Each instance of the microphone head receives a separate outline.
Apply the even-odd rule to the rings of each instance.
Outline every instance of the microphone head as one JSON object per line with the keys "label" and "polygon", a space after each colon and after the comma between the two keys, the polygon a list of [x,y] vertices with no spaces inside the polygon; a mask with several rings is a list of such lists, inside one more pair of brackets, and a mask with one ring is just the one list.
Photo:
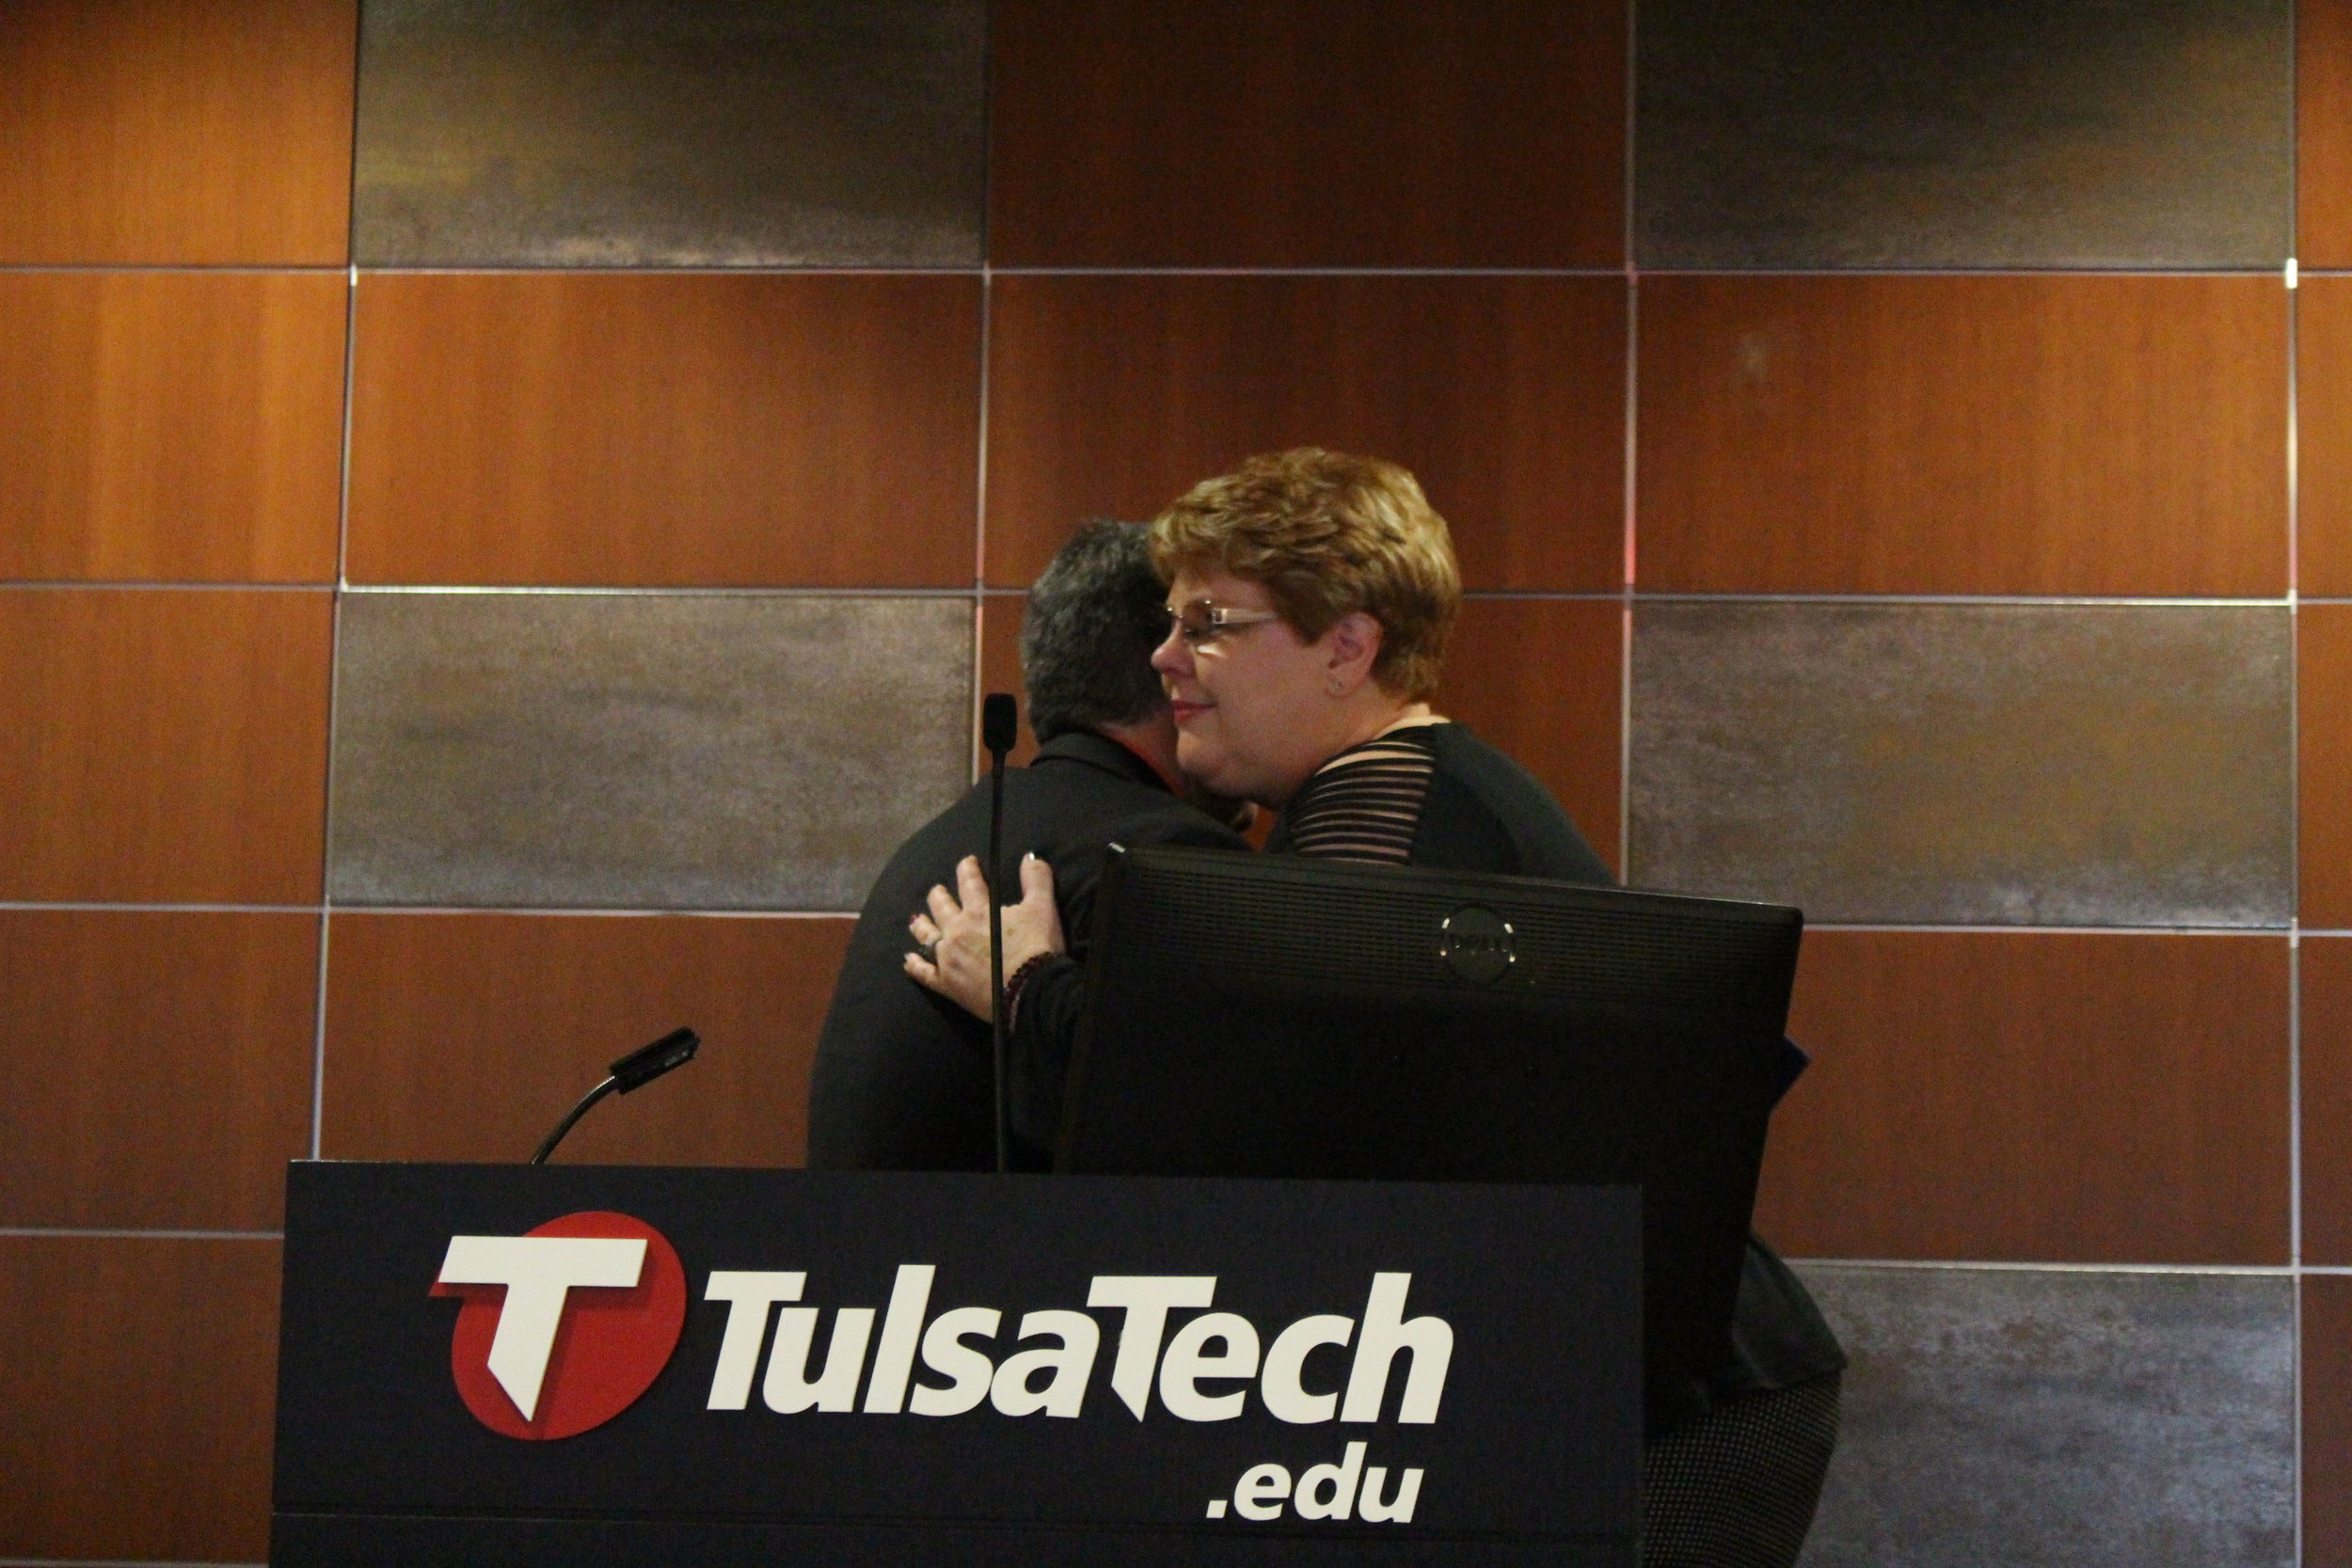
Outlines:
{"label": "microphone head", "polygon": [[691,1028],[681,1027],[613,1062],[609,1070],[617,1091],[626,1094],[694,1058],[700,1044],[699,1037]]}
{"label": "microphone head", "polygon": [[1010,751],[1018,741],[1018,720],[1016,700],[1010,693],[995,692],[987,694],[982,704],[981,735],[983,748],[994,754],[1001,754]]}

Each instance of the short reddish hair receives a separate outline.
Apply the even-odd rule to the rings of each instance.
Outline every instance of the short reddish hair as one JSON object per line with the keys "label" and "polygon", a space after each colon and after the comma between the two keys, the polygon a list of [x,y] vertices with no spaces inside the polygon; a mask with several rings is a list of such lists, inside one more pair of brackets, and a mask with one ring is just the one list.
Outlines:
{"label": "short reddish hair", "polygon": [[1447,640],[1462,596],[1448,529],[1409,470],[1388,461],[1311,448],[1299,448],[1251,457],[1232,473],[1202,482],[1168,506],[1151,525],[1153,565],[1170,581],[1181,570],[1217,571],[1262,584],[1285,622],[1311,641],[1348,613],[1363,610],[1380,624],[1383,636],[1372,673],[1384,689],[1409,702],[1429,698],[1438,687]]}

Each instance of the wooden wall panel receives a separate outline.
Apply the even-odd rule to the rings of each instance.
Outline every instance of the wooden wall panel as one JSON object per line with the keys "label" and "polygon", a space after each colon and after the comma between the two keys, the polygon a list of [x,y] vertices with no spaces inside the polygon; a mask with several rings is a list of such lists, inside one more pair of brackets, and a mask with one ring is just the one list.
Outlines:
{"label": "wooden wall panel", "polygon": [[335,578],[341,483],[346,281],[336,274],[0,274],[0,579],[90,578],[330,581]]}
{"label": "wooden wall panel", "polygon": [[2298,259],[2304,267],[2352,267],[2352,0],[2297,0],[2296,12],[2298,131],[2296,148],[2298,235]]}
{"label": "wooden wall panel", "polygon": [[11,0],[0,34],[0,122],[9,126],[9,154],[0,160],[0,263],[342,264],[347,250],[358,5],[351,0]]}
{"label": "wooden wall panel", "polygon": [[260,1562],[267,1549],[280,1250],[276,1241],[19,1236],[0,1237],[0,1559]]}
{"label": "wooden wall panel", "polygon": [[20,1043],[0,1113],[0,1225],[202,1229],[273,1229],[280,1226],[285,1162],[309,1153],[320,922],[315,915],[103,911],[0,911],[0,1033]]}
{"label": "wooden wall panel", "polygon": [[1511,0],[1470,6],[1429,6],[1414,0],[1162,0],[1150,6],[1104,6],[1089,0],[999,0],[992,26],[991,251],[996,265],[1229,266],[1613,267],[1622,264],[1627,7],[1605,0]]}
{"label": "wooden wall panel", "polygon": [[2352,1568],[2352,1277],[2307,1275],[2302,1281],[2301,1437],[2304,1568]]}
{"label": "wooden wall panel", "polygon": [[1601,858],[1620,876],[1622,689],[1624,608],[1617,600],[1467,600],[1448,651],[1438,709],[1470,726],[1532,771],[1565,808]]}
{"label": "wooden wall panel", "polygon": [[2303,1258],[2307,1263],[2352,1266],[2352,939],[2306,936],[2300,941],[2299,961]]}
{"label": "wooden wall panel", "polygon": [[2296,660],[2299,919],[2306,927],[2352,929],[2352,605],[2306,604],[2299,606],[2296,615]]}
{"label": "wooden wall panel", "polygon": [[1756,1225],[1790,1255],[1830,1258],[2279,1265],[2288,1259],[2288,951],[2283,936],[1815,931],[1807,932],[1789,1032],[1816,1059],[1776,1115]]}
{"label": "wooden wall panel", "polygon": [[1025,587],[1081,518],[1100,515],[1147,519],[1193,484],[1259,451],[1309,444],[1378,454],[1411,467],[1451,526],[1468,585],[1482,588],[1615,591],[1623,582],[1625,283],[1621,278],[1103,277],[998,277],[992,309],[988,581]]}
{"label": "wooden wall panel", "polygon": [[326,1158],[453,1161],[522,1160],[615,1058],[678,1025],[691,1025],[705,1040],[699,1059],[654,1086],[598,1109],[569,1136],[559,1158],[571,1163],[792,1165],[804,1159],[807,1078],[816,1042],[852,923],[844,918],[533,916],[474,914],[337,914],[331,924],[323,1144]]}
{"label": "wooden wall panel", "polygon": [[332,608],[326,592],[51,590],[0,592],[0,898],[48,901],[313,903],[320,897]]}
{"label": "wooden wall panel", "polygon": [[1640,287],[1638,582],[1659,591],[2277,596],[2286,586],[2287,296],[2277,277],[1650,277]]}
{"label": "wooden wall panel", "polygon": [[358,285],[348,563],[352,580],[374,583],[891,586],[947,586],[972,581],[977,453],[980,288],[974,277],[644,274],[369,275]]}
{"label": "wooden wall panel", "polygon": [[2306,596],[2352,596],[2352,277],[2308,277],[2297,290],[2297,589]]}

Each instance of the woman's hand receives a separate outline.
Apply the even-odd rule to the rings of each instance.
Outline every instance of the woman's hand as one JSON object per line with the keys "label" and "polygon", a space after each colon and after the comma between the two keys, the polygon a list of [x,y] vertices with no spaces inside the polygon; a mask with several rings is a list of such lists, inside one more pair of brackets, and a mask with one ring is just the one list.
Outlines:
{"label": "woman's hand", "polygon": [[[923,986],[952,1000],[984,1022],[992,1017],[993,988],[990,962],[989,898],[986,881],[976,857],[966,856],[956,867],[957,892],[934,885],[928,896],[928,911],[915,914],[909,923],[915,942],[928,952],[908,953],[903,963],[907,974]],[[1031,854],[1024,857],[1019,869],[1022,901],[1005,906],[1002,920],[1005,947],[1004,972],[1009,978],[1032,957],[1066,952],[1055,895],[1051,864]]]}

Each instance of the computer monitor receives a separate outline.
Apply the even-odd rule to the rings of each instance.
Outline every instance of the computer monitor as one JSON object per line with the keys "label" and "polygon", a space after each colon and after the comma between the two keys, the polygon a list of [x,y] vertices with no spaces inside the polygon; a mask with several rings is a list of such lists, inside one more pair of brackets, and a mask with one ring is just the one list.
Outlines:
{"label": "computer monitor", "polygon": [[1783,1037],[1803,920],[1796,909],[1515,878],[1186,849],[1115,851],[1098,897],[1084,1019],[1066,1092],[1057,1169],[1104,1174],[1638,1184],[1644,1191],[1645,1377],[1652,1410],[1686,1407],[1692,1385],[1724,1365],[1770,1111],[1804,1060]]}

